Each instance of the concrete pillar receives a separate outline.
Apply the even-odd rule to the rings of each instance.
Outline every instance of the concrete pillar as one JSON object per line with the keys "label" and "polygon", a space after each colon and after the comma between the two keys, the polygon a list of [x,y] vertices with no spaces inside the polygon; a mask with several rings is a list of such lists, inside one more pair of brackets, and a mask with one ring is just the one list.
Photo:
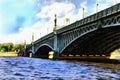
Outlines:
{"label": "concrete pillar", "polygon": [[54,34],[54,57],[57,57],[58,55],[59,48],[58,47],[58,39],[57,34]]}
{"label": "concrete pillar", "polygon": [[32,53],[30,53],[29,55],[30,59],[32,57]]}
{"label": "concrete pillar", "polygon": [[54,35],[54,57],[56,58],[58,55],[58,42],[57,29],[57,17],[55,13],[54,27],[53,31]]}
{"label": "concrete pillar", "polygon": [[32,44],[32,51],[33,55],[35,52],[35,48],[33,42]]}
{"label": "concrete pillar", "polygon": [[34,33],[32,33],[32,53],[29,55],[32,57],[31,55],[33,55],[35,52],[34,41]]}
{"label": "concrete pillar", "polygon": [[52,59],[54,58],[54,51],[50,51],[49,53],[49,57],[47,58]]}

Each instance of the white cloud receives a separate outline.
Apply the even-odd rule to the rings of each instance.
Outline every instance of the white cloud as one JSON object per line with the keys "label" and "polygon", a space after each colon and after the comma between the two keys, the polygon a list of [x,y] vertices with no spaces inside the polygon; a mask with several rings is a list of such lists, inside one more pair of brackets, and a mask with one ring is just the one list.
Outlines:
{"label": "white cloud", "polygon": [[[55,2],[54,3],[46,6],[42,8],[42,10],[36,15],[38,18],[42,18],[42,19],[46,18],[50,18],[50,19],[47,23],[46,21],[45,27],[49,28],[50,31],[52,31],[54,26],[54,14],[57,14],[57,25],[60,27],[65,25],[65,19],[68,18],[70,19],[70,23],[72,23],[82,18],[81,7],[78,13],[74,13],[76,12],[76,9],[75,4],[68,2],[63,2],[65,3],[60,2],[62,3]],[[84,5],[86,4],[86,0],[85,2],[81,3],[81,6],[85,8],[88,8]]]}
{"label": "white cloud", "polygon": [[21,32],[14,34],[10,34],[6,37],[2,36],[0,36],[0,41],[1,43],[8,42],[12,42],[16,44],[17,43],[24,43],[25,40],[27,44],[28,42],[28,44],[32,42],[32,33],[34,33],[34,40],[36,40],[45,35],[46,34],[50,33],[48,31],[47,33],[47,28],[45,27],[42,28],[38,25],[40,25],[39,22],[36,22],[33,26],[24,28],[20,28],[19,31]]}
{"label": "white cloud", "polygon": [[[43,7],[41,13],[40,11],[37,15],[38,18],[48,18],[48,17],[50,18],[49,21],[45,22],[45,24],[44,24],[39,21],[38,21],[31,26],[29,27],[19,28],[19,30],[20,32],[15,34],[11,34],[6,38],[2,39],[5,40],[0,42],[7,42],[20,43],[24,43],[25,39],[27,42],[27,43],[31,43],[32,39],[32,33],[34,33],[34,40],[36,40],[41,37],[53,31],[54,23],[54,14],[57,14],[58,18],[58,25],[61,26],[65,24],[64,21],[65,23],[65,18],[69,18],[67,17],[71,18],[70,17],[74,19],[73,14],[75,6],[74,4],[70,3],[66,4],[68,3],[58,3],[56,2],[48,6]],[[63,15],[65,16],[62,16]]]}
{"label": "white cloud", "polygon": [[38,28],[42,26],[42,23],[39,21],[35,23],[35,25],[34,23],[32,27],[34,28]]}
{"label": "white cloud", "polygon": [[[6,38],[2,37],[3,39],[4,40],[0,40],[2,42],[6,42],[10,41],[16,43],[21,42],[23,43],[26,39],[27,43],[30,43],[32,40],[32,34],[34,31],[34,36],[35,40],[36,40],[41,37],[53,31],[54,23],[54,14],[57,14],[57,24],[59,27],[64,26],[66,25],[65,20],[67,18],[71,19],[70,20],[70,23],[72,23],[78,20],[82,19],[83,15],[83,8],[85,8],[85,13],[84,15],[86,16],[90,14],[92,14],[96,12],[96,4],[93,5],[95,6],[91,8],[93,8],[93,13],[89,13],[89,9],[86,4],[87,4],[87,0],[85,0],[82,4],[81,2],[79,9],[77,9],[78,11],[76,12],[76,9],[75,4],[68,2],[63,2],[65,3],[61,2],[60,3],[56,2],[53,2],[50,4],[42,7],[41,11],[36,14],[36,17],[39,19],[43,19],[43,20],[47,18],[49,18],[49,20],[43,22],[39,21],[35,22],[32,26],[19,28],[19,30],[20,32],[15,34],[11,34]],[[110,0],[105,0],[104,4],[103,1],[104,0],[100,0],[95,3],[98,3],[99,3],[98,10],[99,11],[104,9],[112,5],[111,3],[115,2],[111,0],[109,1]]]}
{"label": "white cloud", "polygon": [[36,15],[40,18],[45,18],[50,17],[50,18],[54,15],[56,14],[60,16],[68,13],[72,11],[75,7],[75,5],[71,3],[62,3],[54,2],[53,4],[49,5],[46,6],[42,8],[41,12]]}
{"label": "white cloud", "polygon": [[65,18],[69,18],[72,17],[75,9],[75,5],[74,4],[69,2],[70,3],[64,2],[65,3],[60,2],[62,3],[54,2],[52,4],[44,6],[41,11],[37,14],[35,15],[39,18],[43,18],[41,19],[49,18],[49,22],[48,20],[44,25],[44,27],[45,25],[44,30],[48,31],[47,30],[49,31],[45,33],[48,33],[53,31],[54,23],[54,15],[57,14],[57,25],[59,26],[63,26],[65,23]]}

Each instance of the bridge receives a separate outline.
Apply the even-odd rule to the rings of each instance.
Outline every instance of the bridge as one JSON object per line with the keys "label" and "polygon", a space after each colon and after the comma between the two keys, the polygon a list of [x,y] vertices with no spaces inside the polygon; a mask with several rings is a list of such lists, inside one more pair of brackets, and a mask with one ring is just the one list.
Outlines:
{"label": "bridge", "polygon": [[[92,56],[90,55],[97,56],[109,56],[112,54],[109,54],[115,50],[120,48],[120,3],[117,4],[112,6],[108,8],[94,14],[82,19],[75,22],[69,25],[63,27],[57,30],[55,28],[54,31],[47,35],[39,39],[27,46],[26,50],[28,55],[30,54],[28,53],[32,53],[34,57],[47,58],[48,58],[50,52],[53,51],[54,53],[54,58],[74,56],[74,57],[83,56]],[[56,23],[56,18],[55,21]],[[55,25],[56,27],[56,24]]]}

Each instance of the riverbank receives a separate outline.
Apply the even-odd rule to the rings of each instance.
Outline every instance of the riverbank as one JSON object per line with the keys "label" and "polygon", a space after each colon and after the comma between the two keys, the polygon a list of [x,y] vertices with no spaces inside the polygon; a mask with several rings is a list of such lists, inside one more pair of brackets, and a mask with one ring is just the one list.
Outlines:
{"label": "riverbank", "polygon": [[0,53],[0,56],[18,56],[18,53],[16,52],[3,52],[5,53]]}
{"label": "riverbank", "polygon": [[120,71],[120,60],[110,59],[103,60],[105,59],[101,60],[96,60],[98,59],[94,60],[87,60],[89,61],[85,60],[64,60],[64,61],[76,63],[85,64],[94,65],[94,66],[107,68],[114,69],[119,69]]}
{"label": "riverbank", "polygon": [[97,62],[93,61],[80,61],[81,64],[87,64],[94,65],[98,67],[101,67],[115,69],[119,69],[120,71],[120,60],[111,60],[111,59],[108,61],[103,61],[105,62],[101,61],[103,62],[97,61],[99,62],[95,61]]}
{"label": "riverbank", "polygon": [[90,64],[100,67],[108,68],[115,69],[120,69],[120,64],[116,63],[118,64],[114,63],[102,63],[98,62],[100,63],[94,62],[83,62],[83,64],[86,63],[86,64]]}

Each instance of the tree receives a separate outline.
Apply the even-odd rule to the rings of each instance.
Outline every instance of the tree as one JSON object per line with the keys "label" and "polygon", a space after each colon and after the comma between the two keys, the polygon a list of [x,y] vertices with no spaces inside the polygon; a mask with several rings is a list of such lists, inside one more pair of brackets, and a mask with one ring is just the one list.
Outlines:
{"label": "tree", "polygon": [[23,47],[24,49],[24,44],[15,44],[13,48],[12,47],[12,51],[18,51],[22,49]]}
{"label": "tree", "polygon": [[1,43],[0,46],[0,52],[7,52],[14,51],[18,51],[26,47],[24,46],[27,44],[19,44],[7,43]]}
{"label": "tree", "polygon": [[7,48],[7,50],[8,52],[12,50],[13,46],[13,43],[7,43],[5,44]]}
{"label": "tree", "polygon": [[0,49],[1,51],[2,44],[0,44]]}
{"label": "tree", "polygon": [[0,51],[3,52],[7,52],[11,51],[13,47],[13,43],[2,43],[4,44],[0,44]]}

